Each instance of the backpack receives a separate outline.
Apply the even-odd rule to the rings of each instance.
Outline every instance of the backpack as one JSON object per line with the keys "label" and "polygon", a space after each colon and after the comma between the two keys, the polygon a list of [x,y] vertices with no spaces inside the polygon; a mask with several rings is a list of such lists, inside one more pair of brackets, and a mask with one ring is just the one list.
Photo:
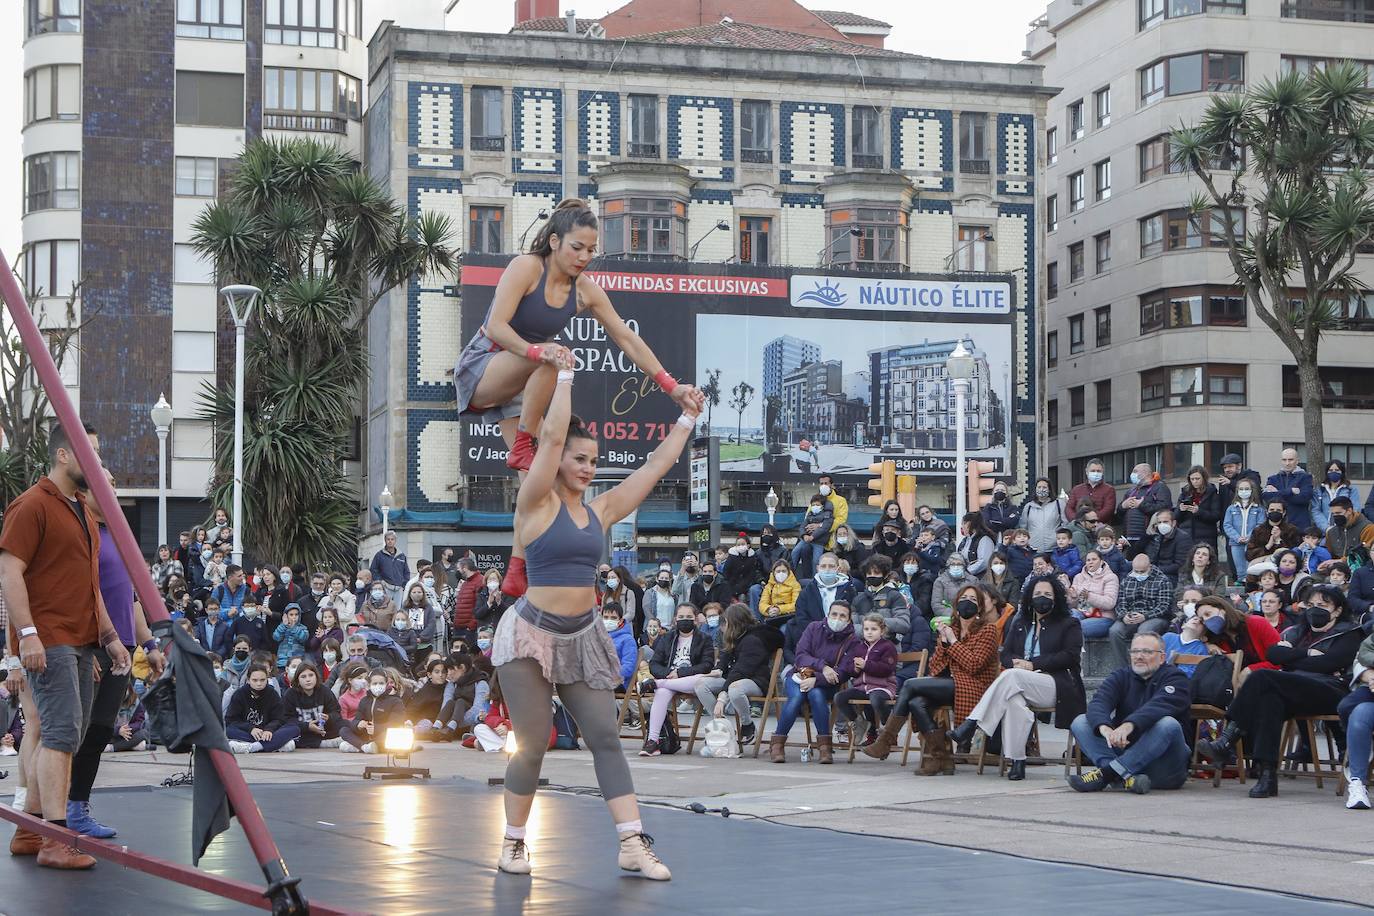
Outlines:
{"label": "backpack", "polygon": [[698,753],[703,757],[726,758],[735,758],[741,756],[733,721],[726,717],[718,717],[708,721],[704,729],[702,750]]}
{"label": "backpack", "polygon": [[1232,679],[1234,667],[1232,659],[1226,655],[1211,655],[1197,665],[1190,680],[1192,703],[1209,705],[1224,709],[1229,707],[1234,695],[1234,691]]}
{"label": "backpack", "polygon": [[553,724],[556,734],[553,749],[566,750],[579,750],[580,746],[577,738],[578,732],[575,720],[563,705],[555,700],[553,714]]}
{"label": "backpack", "polygon": [[1344,561],[1352,572],[1358,569],[1371,564],[1371,555],[1369,549],[1361,543],[1353,546],[1349,548]]}
{"label": "backpack", "polygon": [[673,727],[672,716],[665,717],[658,739],[660,752],[664,755],[670,755],[675,754],[680,750],[682,745],[676,729]]}

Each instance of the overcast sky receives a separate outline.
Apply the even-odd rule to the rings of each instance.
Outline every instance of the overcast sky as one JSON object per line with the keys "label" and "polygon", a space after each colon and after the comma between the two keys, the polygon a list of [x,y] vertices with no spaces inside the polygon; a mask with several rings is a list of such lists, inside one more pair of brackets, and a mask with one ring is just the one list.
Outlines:
{"label": "overcast sky", "polygon": [[[1044,0],[968,0],[948,6],[930,1],[905,4],[880,3],[875,0],[818,0],[803,5],[850,11],[890,21],[894,25],[887,47],[935,57],[1003,62],[1019,61],[1028,23],[1046,9]],[[0,248],[12,263],[17,257],[21,234],[20,223],[22,184],[21,162],[22,94],[22,3],[17,0],[0,0],[0,86],[8,87],[0,99],[0,211]],[[513,22],[512,0],[461,0],[447,21],[448,27],[459,30],[506,32]],[[564,9],[575,8],[580,17],[598,17],[622,5],[623,1],[564,0]],[[390,0],[364,0],[367,35],[378,21],[394,16]],[[406,0],[406,6],[419,6],[424,0]],[[447,6],[447,0],[432,0],[437,7]],[[171,4],[172,0],[144,0]]]}

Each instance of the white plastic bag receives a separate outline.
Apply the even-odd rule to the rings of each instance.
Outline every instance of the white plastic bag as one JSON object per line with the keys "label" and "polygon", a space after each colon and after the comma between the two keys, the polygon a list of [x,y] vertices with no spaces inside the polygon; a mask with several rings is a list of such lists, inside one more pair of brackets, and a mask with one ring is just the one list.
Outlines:
{"label": "white plastic bag", "polygon": [[732,720],[724,717],[709,719],[704,727],[701,755],[705,757],[726,758],[736,758],[740,756],[740,752],[735,728]]}

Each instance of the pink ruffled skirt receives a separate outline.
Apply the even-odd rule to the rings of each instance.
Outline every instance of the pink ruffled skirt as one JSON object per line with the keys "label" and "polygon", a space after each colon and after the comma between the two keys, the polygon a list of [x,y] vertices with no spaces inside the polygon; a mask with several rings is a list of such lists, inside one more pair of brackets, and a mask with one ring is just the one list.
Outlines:
{"label": "pink ruffled skirt", "polygon": [[618,654],[597,613],[593,610],[586,613],[587,623],[571,633],[560,633],[538,625],[542,621],[558,623],[567,619],[541,611],[522,597],[512,609],[502,616],[494,635],[491,660],[495,667],[520,659],[529,659],[538,663],[543,677],[553,685],[581,682],[595,689],[614,690],[621,685]]}

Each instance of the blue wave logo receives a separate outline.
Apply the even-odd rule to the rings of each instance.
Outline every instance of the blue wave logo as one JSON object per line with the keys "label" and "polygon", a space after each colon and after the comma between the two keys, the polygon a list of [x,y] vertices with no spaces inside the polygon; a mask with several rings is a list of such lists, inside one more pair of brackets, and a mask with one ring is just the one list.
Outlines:
{"label": "blue wave logo", "polygon": [[837,287],[829,283],[824,283],[817,281],[815,290],[804,292],[797,296],[798,301],[806,301],[829,307],[840,307],[847,301],[847,294],[842,293]]}

